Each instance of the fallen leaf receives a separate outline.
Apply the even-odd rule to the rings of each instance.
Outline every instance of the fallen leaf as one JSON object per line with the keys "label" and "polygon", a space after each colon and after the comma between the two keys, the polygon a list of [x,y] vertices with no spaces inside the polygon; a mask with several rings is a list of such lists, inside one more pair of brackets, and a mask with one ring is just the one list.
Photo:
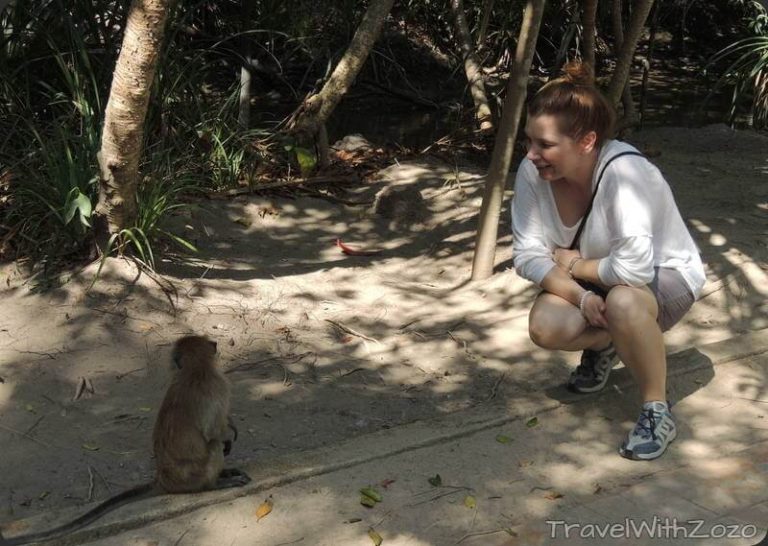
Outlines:
{"label": "fallen leaf", "polygon": [[342,523],[347,524],[352,524],[357,523],[362,521],[362,519],[360,518],[352,518],[348,520],[346,520]]}
{"label": "fallen leaf", "polygon": [[442,485],[442,480],[440,474],[436,474],[434,477],[428,478],[428,482],[433,486],[438,487]]}
{"label": "fallen leaf", "polygon": [[374,250],[370,250],[356,249],[349,246],[343,243],[340,239],[336,239],[336,244],[340,249],[342,253],[346,255],[359,256],[371,256],[380,254],[381,250],[376,249]]}
{"label": "fallen leaf", "polygon": [[257,517],[257,521],[259,521],[266,516],[272,512],[273,508],[273,503],[270,497],[265,500],[256,510],[255,515]]}
{"label": "fallen leaf", "polygon": [[89,444],[82,444],[82,448],[83,448],[89,451],[98,451],[100,448],[97,446],[96,446]]}
{"label": "fallen leaf", "polygon": [[384,479],[380,484],[382,487],[386,489],[390,485],[394,483],[395,483],[396,480],[392,479]]}
{"label": "fallen leaf", "polygon": [[500,443],[505,444],[512,442],[512,438],[508,436],[501,434],[500,434],[496,436],[496,441]]}
{"label": "fallen leaf", "polygon": [[50,491],[45,491],[41,493],[38,498],[41,500],[45,499],[49,494],[50,496]]}
{"label": "fallen leaf", "polygon": [[31,413],[36,413],[36,411],[33,405],[31,404],[26,404],[25,409],[27,411]]}
{"label": "fallen leaf", "polygon": [[464,505],[468,508],[472,510],[476,509],[477,505],[477,502],[475,497],[471,495],[467,495],[464,500]]}
{"label": "fallen leaf", "polygon": [[522,468],[533,465],[534,463],[533,461],[529,460],[523,460],[525,459],[518,461],[518,465],[521,469]]}
{"label": "fallen leaf", "polygon": [[528,428],[532,428],[538,425],[538,421],[537,417],[533,417],[526,422],[526,425]]}
{"label": "fallen leaf", "polygon": [[595,490],[594,488],[593,494],[598,494],[603,491],[603,490],[602,486],[598,483],[595,484]]}
{"label": "fallen leaf", "polygon": [[243,226],[247,228],[251,226],[252,225],[252,221],[250,219],[242,217],[238,217],[234,219],[234,222]]}
{"label": "fallen leaf", "polygon": [[376,502],[381,502],[383,499],[382,495],[374,488],[369,486],[370,487],[365,487],[360,490],[361,494],[370,498]]}
{"label": "fallen leaf", "polygon": [[139,411],[146,412],[150,412],[152,409],[153,408],[146,406],[142,406],[144,407],[138,407]]}
{"label": "fallen leaf", "polygon": [[379,534],[375,531],[373,527],[371,527],[368,531],[368,535],[371,539],[373,542],[374,546],[379,546],[383,543],[383,539],[380,534]]}
{"label": "fallen leaf", "polygon": [[360,499],[360,504],[368,508],[372,508],[376,505],[376,501],[367,495],[361,494]]}
{"label": "fallen leaf", "polygon": [[563,497],[564,496],[560,493],[556,491],[550,491],[544,495],[544,499],[545,498],[549,500],[555,500]]}

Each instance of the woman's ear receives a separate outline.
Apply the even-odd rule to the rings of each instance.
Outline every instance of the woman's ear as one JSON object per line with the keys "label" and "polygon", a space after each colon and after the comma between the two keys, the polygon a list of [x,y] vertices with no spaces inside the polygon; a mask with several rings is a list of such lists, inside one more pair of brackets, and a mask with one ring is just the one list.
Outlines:
{"label": "woman's ear", "polygon": [[592,152],[595,148],[597,144],[597,136],[595,131],[590,131],[579,139],[579,144],[581,148],[582,153],[588,153]]}

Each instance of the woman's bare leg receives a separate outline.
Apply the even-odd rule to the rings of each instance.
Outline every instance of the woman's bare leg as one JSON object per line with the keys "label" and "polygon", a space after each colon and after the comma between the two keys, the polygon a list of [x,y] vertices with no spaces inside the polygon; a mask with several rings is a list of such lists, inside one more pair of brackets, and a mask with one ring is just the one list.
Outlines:
{"label": "woman's bare leg", "polygon": [[638,288],[625,286],[615,286],[609,293],[606,300],[606,314],[610,335],[621,361],[629,368],[638,385],[644,401],[666,401],[666,356],[662,332],[657,322],[658,306],[655,297],[647,287]]}
{"label": "woman's bare leg", "polygon": [[611,342],[611,336],[607,330],[589,326],[577,308],[565,299],[550,293],[542,292],[537,298],[531,310],[529,317],[529,333],[533,342],[540,347],[553,350],[576,351],[588,349],[597,350],[605,348]]}

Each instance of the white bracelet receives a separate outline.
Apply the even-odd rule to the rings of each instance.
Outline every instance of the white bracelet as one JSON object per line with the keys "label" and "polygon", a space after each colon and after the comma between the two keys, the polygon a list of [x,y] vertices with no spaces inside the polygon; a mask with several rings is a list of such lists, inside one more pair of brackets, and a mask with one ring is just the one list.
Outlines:
{"label": "white bracelet", "polygon": [[584,306],[586,299],[589,295],[595,295],[594,291],[589,290],[585,290],[582,294],[579,301],[579,308],[580,312],[584,317]]}

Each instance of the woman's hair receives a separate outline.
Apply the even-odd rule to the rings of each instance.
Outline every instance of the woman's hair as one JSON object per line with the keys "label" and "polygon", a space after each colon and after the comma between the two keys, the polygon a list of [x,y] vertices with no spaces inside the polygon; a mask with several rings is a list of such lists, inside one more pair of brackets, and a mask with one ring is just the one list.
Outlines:
{"label": "woman's hair", "polygon": [[564,75],[547,83],[534,95],[527,108],[528,117],[543,115],[557,116],[560,132],[572,138],[577,139],[595,130],[598,146],[613,136],[615,112],[610,103],[594,85],[594,74],[589,64],[574,61],[567,64],[563,69]]}

